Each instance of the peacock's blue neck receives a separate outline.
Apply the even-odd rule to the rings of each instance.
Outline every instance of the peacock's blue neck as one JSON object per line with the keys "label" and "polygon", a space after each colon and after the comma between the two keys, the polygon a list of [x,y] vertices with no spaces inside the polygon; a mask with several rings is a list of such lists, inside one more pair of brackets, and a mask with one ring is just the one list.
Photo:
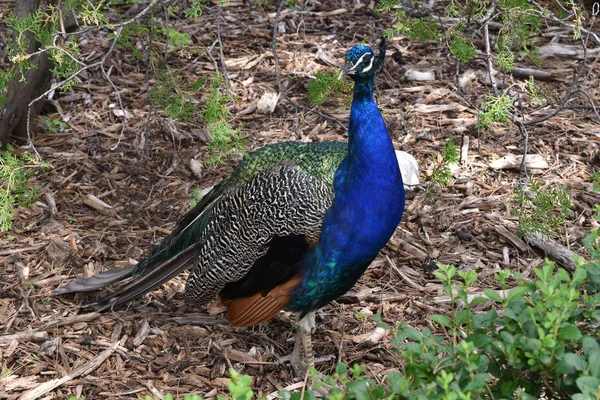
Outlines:
{"label": "peacock's blue neck", "polygon": [[322,306],[342,295],[353,286],[379,251],[388,241],[401,219],[404,206],[404,188],[393,145],[381,114],[373,98],[373,80],[356,81],[350,115],[348,150],[347,156],[336,171],[334,181],[334,199],[332,205],[325,215],[320,240],[303,260],[300,266],[302,281],[293,292],[288,308],[305,313]]}

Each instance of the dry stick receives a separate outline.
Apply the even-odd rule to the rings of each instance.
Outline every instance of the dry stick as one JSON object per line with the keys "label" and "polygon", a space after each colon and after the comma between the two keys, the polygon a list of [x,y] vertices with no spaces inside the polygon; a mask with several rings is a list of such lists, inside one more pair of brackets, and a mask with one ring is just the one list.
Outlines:
{"label": "dry stick", "polygon": [[347,127],[344,125],[336,118],[302,105],[296,102],[289,97],[283,87],[281,82],[279,64],[279,60],[276,48],[276,40],[279,18],[283,8],[288,2],[288,0],[281,0],[274,19],[271,48],[275,59],[275,74],[279,90],[283,97],[285,99],[293,106],[297,109],[299,108],[309,112],[311,112],[321,117],[334,122],[347,131]]}
{"label": "dry stick", "polygon": [[[151,96],[148,96],[149,102],[149,110],[144,129],[142,133],[141,132],[144,142],[145,155],[148,159],[150,156],[150,149],[149,128],[151,120],[152,113],[154,108],[154,102]],[[144,65],[146,69],[145,79],[146,93],[150,93],[150,67],[149,63],[150,51],[143,38],[141,41],[142,50],[144,53]],[[146,203],[141,206],[144,207]],[[154,187],[152,185],[152,190]]]}
{"label": "dry stick", "polygon": [[0,335],[0,344],[10,344],[14,340],[21,342],[42,342],[48,340],[49,336],[47,332],[43,331],[29,331],[25,332],[20,332],[16,334],[4,335]]}
{"label": "dry stick", "polygon": [[123,104],[121,95],[118,89],[111,79],[109,73],[112,68],[112,66],[107,73],[105,69],[104,63],[100,67],[103,74],[113,89],[117,96],[118,101],[120,109],[123,115],[123,122],[119,136],[116,144],[110,148],[112,152],[118,147],[121,141],[124,136],[124,132],[127,125],[127,113],[125,109]]}
{"label": "dry stick", "polygon": [[597,110],[591,98],[584,89],[573,89],[559,101],[558,107],[548,114],[542,117],[533,120],[527,121],[520,121],[525,126],[529,126],[537,124],[545,121],[551,118],[557,114],[564,109],[565,109],[567,101],[575,94],[582,94],[588,98],[592,107],[600,120],[600,115]]}
{"label": "dry stick", "polygon": [[80,366],[61,378],[56,379],[42,383],[34,389],[31,390],[21,397],[21,400],[34,400],[50,391],[54,390],[65,383],[81,376],[85,376],[92,372],[103,364],[115,351],[120,344],[120,340],[91,360],[87,363]]}
{"label": "dry stick", "polygon": [[4,250],[0,251],[0,256],[5,256],[19,253],[27,251],[37,250],[43,247],[47,246],[47,243],[42,243],[44,244],[40,244],[32,246],[7,250]]}
{"label": "dry stick", "polygon": [[227,68],[225,63],[225,59],[223,49],[223,44],[221,36],[221,18],[223,10],[223,6],[219,6],[219,10],[217,13],[217,38],[219,45],[219,55],[221,66],[222,74],[224,79],[225,91],[225,95],[229,97],[229,80]]}
{"label": "dry stick", "polygon": [[115,35],[110,47],[106,53],[101,59],[101,60],[91,64],[85,65],[80,69],[43,93],[28,104],[27,121],[27,135],[29,147],[33,149],[37,159],[41,161],[41,157],[37,150],[33,144],[31,136],[31,115],[32,107],[35,103],[43,98],[53,91],[69,82],[81,74],[82,72],[95,67],[103,66],[108,58],[114,50],[124,28],[136,22],[151,10],[160,0],[152,0],[144,9],[131,19],[120,24]]}
{"label": "dry stick", "polygon": [[484,39],[485,42],[486,56],[487,63],[490,80],[495,96],[497,97],[500,95],[497,84],[493,72],[493,68],[491,52],[489,34],[489,30],[487,22],[483,27]]}

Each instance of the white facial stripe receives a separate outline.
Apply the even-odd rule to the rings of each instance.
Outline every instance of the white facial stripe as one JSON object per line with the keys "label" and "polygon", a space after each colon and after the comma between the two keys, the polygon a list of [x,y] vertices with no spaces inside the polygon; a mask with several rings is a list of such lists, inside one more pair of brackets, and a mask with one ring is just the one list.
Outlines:
{"label": "white facial stripe", "polygon": [[[366,72],[370,71],[373,66],[374,60],[375,57],[371,57],[370,62],[370,63],[367,67],[362,70],[363,73]],[[364,57],[364,55],[360,58]]]}
{"label": "white facial stripe", "polygon": [[354,65],[357,66],[362,62],[364,57],[368,55],[368,53],[366,53],[362,55],[357,61]]}

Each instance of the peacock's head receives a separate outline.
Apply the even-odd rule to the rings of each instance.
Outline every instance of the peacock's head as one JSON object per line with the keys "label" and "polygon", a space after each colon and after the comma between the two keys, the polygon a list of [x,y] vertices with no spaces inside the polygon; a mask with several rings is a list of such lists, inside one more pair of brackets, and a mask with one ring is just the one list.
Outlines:
{"label": "peacock's head", "polygon": [[373,77],[376,69],[376,63],[374,51],[369,46],[361,45],[356,45],[349,50],[346,54],[345,63],[339,75],[340,80],[345,75],[350,76],[353,80],[368,79]]}

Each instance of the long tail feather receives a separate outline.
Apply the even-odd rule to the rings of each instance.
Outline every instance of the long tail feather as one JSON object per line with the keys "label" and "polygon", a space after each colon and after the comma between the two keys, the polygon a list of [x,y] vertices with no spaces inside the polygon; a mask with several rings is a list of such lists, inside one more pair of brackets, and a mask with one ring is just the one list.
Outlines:
{"label": "long tail feather", "polygon": [[81,292],[95,291],[103,288],[113,283],[121,281],[131,277],[134,267],[112,269],[98,274],[86,279],[75,280],[64,286],[53,290],[51,295],[60,295]]}
{"label": "long tail feather", "polygon": [[139,297],[160,286],[188,268],[200,256],[202,242],[191,245],[181,252],[157,266],[145,275],[136,278],[127,285],[115,292],[99,299],[97,303],[99,306],[98,311],[102,311],[110,308],[117,307]]}

